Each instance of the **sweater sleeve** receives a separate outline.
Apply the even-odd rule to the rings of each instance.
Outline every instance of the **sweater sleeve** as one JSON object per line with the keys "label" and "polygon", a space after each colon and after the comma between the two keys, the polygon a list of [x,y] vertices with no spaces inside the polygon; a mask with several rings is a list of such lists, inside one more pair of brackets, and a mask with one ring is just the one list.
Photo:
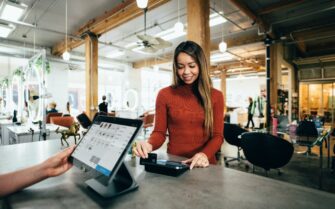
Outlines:
{"label": "sweater sleeve", "polygon": [[149,143],[153,146],[153,150],[155,150],[159,148],[164,142],[166,138],[167,126],[167,101],[165,97],[164,98],[163,93],[164,92],[160,91],[156,99],[155,121],[155,124],[154,129],[148,140],[148,144]]}
{"label": "sweater sleeve", "polygon": [[214,99],[213,100],[213,134],[212,138],[209,139],[206,145],[203,149],[202,152],[206,154],[209,159],[213,157],[215,154],[220,148],[223,142],[223,120],[224,116],[223,109],[224,108],[223,101],[223,95],[220,91],[219,93],[213,95]]}

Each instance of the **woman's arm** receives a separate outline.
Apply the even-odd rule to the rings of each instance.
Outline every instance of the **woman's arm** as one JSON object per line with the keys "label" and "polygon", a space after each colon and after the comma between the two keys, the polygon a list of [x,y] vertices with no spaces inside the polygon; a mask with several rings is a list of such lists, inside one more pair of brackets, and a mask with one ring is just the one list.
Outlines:
{"label": "woman's arm", "polygon": [[165,97],[164,96],[162,91],[160,91],[157,97],[156,102],[155,122],[155,124],[154,129],[150,136],[148,140],[148,143],[152,145],[152,150],[155,150],[159,148],[164,142],[166,138],[167,126],[167,101]]}
{"label": "woman's arm", "polygon": [[163,96],[162,89],[158,94],[156,101],[155,120],[155,125],[154,129],[149,138],[147,141],[141,141],[137,142],[135,147],[133,149],[134,154],[139,157],[146,158],[148,157],[148,153],[152,152],[154,150],[158,149],[164,142],[166,138],[167,124],[167,103],[166,105],[167,99]]}
{"label": "woman's arm", "polygon": [[73,146],[62,151],[52,157],[51,157],[42,163],[25,169],[13,172],[6,174],[0,175],[0,197],[14,192],[22,189],[45,179],[49,177],[57,176],[65,172],[71,168],[72,164],[68,161],[68,157],[70,156],[73,151],[75,146]]}

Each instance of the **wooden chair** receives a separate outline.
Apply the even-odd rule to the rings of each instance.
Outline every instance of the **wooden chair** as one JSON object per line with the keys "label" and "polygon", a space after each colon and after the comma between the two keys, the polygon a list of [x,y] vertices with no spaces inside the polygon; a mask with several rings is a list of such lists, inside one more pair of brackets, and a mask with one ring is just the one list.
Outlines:
{"label": "wooden chair", "polygon": [[149,127],[153,127],[154,126],[154,122],[155,114],[153,113],[149,113],[151,114],[144,114],[143,121],[143,125],[144,135],[145,137],[148,130]]}
{"label": "wooden chair", "polygon": [[56,113],[48,113],[46,117],[46,123],[50,123],[50,118],[53,117],[57,117],[62,116],[62,113],[58,113],[54,112]]}

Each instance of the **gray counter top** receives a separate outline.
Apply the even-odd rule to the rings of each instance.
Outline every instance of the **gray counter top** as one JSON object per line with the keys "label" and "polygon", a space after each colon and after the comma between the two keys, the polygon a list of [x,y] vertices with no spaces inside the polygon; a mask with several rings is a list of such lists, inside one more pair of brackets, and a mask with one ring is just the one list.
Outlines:
{"label": "gray counter top", "polygon": [[[144,172],[143,167],[138,164],[138,159],[132,161],[129,157],[126,162],[139,185],[139,189],[112,199],[103,199],[93,191],[87,188],[84,181],[91,178],[93,174],[85,173],[74,167],[64,175],[49,179],[14,194],[5,199],[12,209],[21,208],[32,208],[36,209],[45,208],[51,209],[82,208],[115,208],[122,209],[139,208],[148,209],[187,208],[198,209],[221,208],[229,209],[233,208],[267,209],[276,208],[280,209],[287,208],[294,209],[305,208],[312,209],[333,208],[335,204],[335,195],[321,191],[287,183],[230,169],[225,167],[212,165],[208,168],[189,171],[178,177],[172,177]],[[60,142],[55,140],[5,146],[0,147],[0,173],[8,172],[40,162],[60,150]]]}

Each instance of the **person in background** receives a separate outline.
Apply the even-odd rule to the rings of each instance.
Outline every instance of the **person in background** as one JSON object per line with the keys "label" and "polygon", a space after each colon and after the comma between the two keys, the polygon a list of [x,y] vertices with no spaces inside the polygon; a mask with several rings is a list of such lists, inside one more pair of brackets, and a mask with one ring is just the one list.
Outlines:
{"label": "person in background", "polygon": [[149,153],[159,148],[165,142],[167,130],[169,134],[169,142],[167,146],[167,153],[189,158],[181,162],[190,164],[190,170],[194,167],[206,167],[216,163],[215,154],[221,147],[223,140],[223,93],[213,88],[209,72],[208,62],[201,47],[196,43],[192,41],[187,41],[179,44],[175,50],[173,61],[173,83],[171,86],[161,89],[158,94],[156,101],[155,126],[151,135],[147,141],[139,141],[133,148],[133,152],[137,157],[147,158]]}
{"label": "person in background", "polygon": [[57,105],[56,102],[52,102],[50,103],[49,104],[49,111],[48,109],[47,114],[50,113],[58,113],[58,110],[56,109]]}
{"label": "person in background", "polygon": [[66,109],[64,113],[63,112],[63,116],[71,116],[70,106],[70,102],[67,102],[66,105]]}
{"label": "person in background", "polygon": [[104,94],[102,97],[103,102],[102,100],[102,103],[99,104],[99,112],[103,112],[108,113],[108,103],[106,101],[106,97]]}
{"label": "person in background", "polygon": [[37,165],[21,170],[5,174],[0,174],[0,197],[7,195],[20,190],[26,187],[30,186],[47,178],[57,176],[62,174],[69,170],[72,166],[68,159],[76,146],[72,146],[47,159],[47,160]]}
{"label": "person in background", "polygon": [[250,97],[248,97],[249,102],[248,111],[248,121],[246,126],[244,127],[246,128],[250,127],[249,126],[250,121],[252,125],[252,128],[254,128],[254,124],[253,117],[255,110],[255,104],[252,98]]}

